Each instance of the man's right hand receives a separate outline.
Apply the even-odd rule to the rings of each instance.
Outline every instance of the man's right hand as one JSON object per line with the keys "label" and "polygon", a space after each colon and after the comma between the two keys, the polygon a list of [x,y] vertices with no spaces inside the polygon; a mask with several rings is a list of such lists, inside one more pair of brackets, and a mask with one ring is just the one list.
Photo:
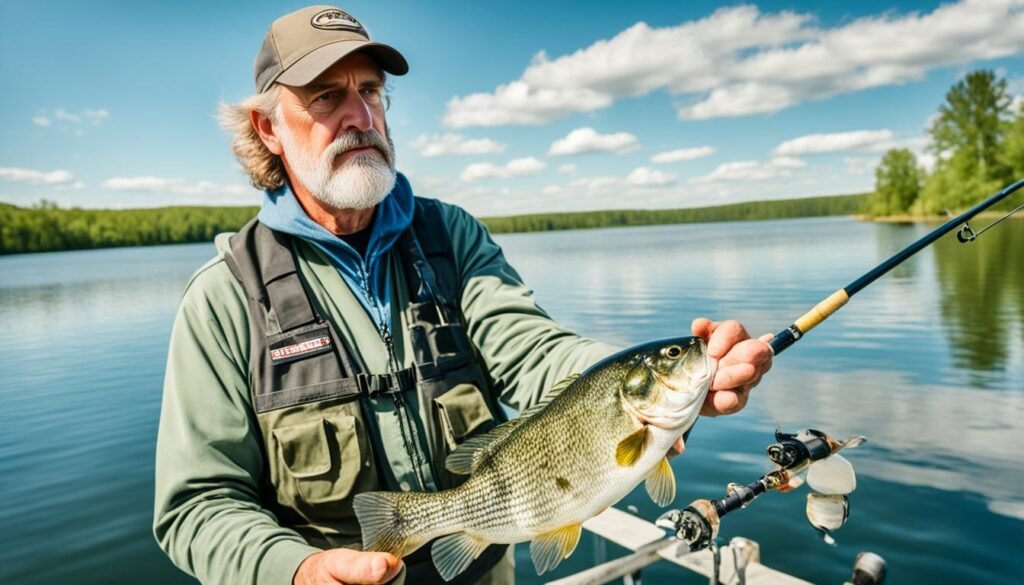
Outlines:
{"label": "man's right hand", "polygon": [[385,583],[395,577],[402,568],[402,560],[390,553],[374,552],[364,552],[341,548],[327,550],[312,554],[301,563],[293,579],[293,585],[337,585],[378,584]]}

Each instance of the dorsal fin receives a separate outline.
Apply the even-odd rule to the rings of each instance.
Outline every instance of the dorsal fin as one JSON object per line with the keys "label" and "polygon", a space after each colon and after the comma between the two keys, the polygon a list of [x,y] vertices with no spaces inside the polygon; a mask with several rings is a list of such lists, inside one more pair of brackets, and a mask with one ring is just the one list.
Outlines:
{"label": "dorsal fin", "polygon": [[520,417],[499,425],[487,433],[469,439],[457,447],[445,460],[445,468],[452,473],[462,475],[470,475],[476,468],[482,459],[483,454],[493,445],[506,436],[525,419]]}
{"label": "dorsal fin", "polygon": [[445,467],[449,472],[461,475],[470,475],[479,464],[484,453],[493,445],[506,436],[521,423],[543,409],[556,397],[572,384],[581,374],[576,373],[567,377],[556,384],[548,391],[538,403],[524,410],[517,418],[499,425],[487,433],[471,438],[456,448],[445,460]]}
{"label": "dorsal fin", "polygon": [[558,396],[580,377],[580,373],[573,373],[557,383],[543,395],[539,402],[521,412],[520,418],[529,418],[545,408],[548,404]]}

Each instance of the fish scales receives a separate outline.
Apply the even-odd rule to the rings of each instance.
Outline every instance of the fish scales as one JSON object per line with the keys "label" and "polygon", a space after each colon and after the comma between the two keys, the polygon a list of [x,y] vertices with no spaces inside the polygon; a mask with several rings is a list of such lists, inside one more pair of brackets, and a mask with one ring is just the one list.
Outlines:
{"label": "fish scales", "polygon": [[435,564],[446,579],[452,578],[488,545],[533,541],[531,548],[539,574],[552,568],[575,548],[580,524],[616,502],[639,483],[658,474],[668,474],[668,486],[674,486],[671,469],[663,464],[668,449],[692,424],[708,390],[715,366],[700,338],[679,338],[637,346],[601,361],[555,394],[548,404],[477,441],[470,478],[457,488],[437,493],[373,493],[356,495],[355,508],[364,532],[364,547],[369,550],[384,550],[402,556],[441,536],[432,548]]}

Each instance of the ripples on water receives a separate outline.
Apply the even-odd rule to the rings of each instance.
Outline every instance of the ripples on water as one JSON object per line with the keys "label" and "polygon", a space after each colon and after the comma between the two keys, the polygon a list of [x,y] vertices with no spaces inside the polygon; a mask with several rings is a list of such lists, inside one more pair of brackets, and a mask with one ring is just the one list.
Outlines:
{"label": "ripples on water", "polygon": [[[848,525],[837,534],[838,547],[824,546],[803,518],[804,496],[771,494],[725,521],[722,537],[743,535],[760,541],[765,563],[817,583],[841,583],[859,550],[873,550],[888,559],[891,583],[1019,582],[1023,570],[1017,557],[1024,521],[1024,468],[1019,455],[1024,433],[1024,223],[1015,220],[964,247],[947,237],[856,296],[849,305],[780,357],[742,414],[699,422],[685,455],[676,461],[679,507],[696,498],[720,497],[729,481],[751,481],[768,468],[763,452],[777,424],[788,430],[815,425],[837,435],[866,434],[870,442],[850,455],[860,479]],[[0,536],[0,582],[189,583],[158,550],[149,531],[152,502],[152,456],[166,348],[177,299],[190,273],[212,255],[212,245],[177,246],[0,257],[0,318],[6,333],[0,341],[3,407],[0,411]],[[756,334],[779,330],[821,299],[929,230],[931,226],[862,224],[843,219],[689,225],[498,236],[509,258],[535,290],[542,305],[559,320],[585,334],[624,345],[687,331],[692,317],[738,318]],[[586,538],[555,574],[564,575],[621,550]],[[644,572],[649,582],[703,582],[662,563]],[[660,513],[641,490],[626,499],[651,519]],[[520,583],[538,583],[524,547],[520,547]]]}

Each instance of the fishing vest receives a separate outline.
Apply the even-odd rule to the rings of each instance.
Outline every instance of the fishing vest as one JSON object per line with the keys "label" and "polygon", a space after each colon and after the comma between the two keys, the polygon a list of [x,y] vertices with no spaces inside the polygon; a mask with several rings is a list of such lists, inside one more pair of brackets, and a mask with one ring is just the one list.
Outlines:
{"label": "fishing vest", "polygon": [[[299,272],[291,235],[269,229],[255,218],[229,239],[231,249],[224,259],[247,296],[250,336],[249,383],[252,407],[261,432],[267,472],[262,480],[263,500],[281,524],[293,528],[312,546],[361,548],[361,533],[353,508],[353,495],[366,491],[399,489],[386,457],[376,418],[366,404],[368,397],[393,397],[397,415],[409,417],[408,400],[418,400],[421,425],[426,434],[434,482],[440,490],[455,487],[467,478],[449,473],[443,465],[447,454],[469,437],[485,432],[504,420],[503,412],[489,390],[488,378],[469,339],[458,303],[461,291],[450,242],[438,201],[416,198],[413,223],[394,244],[401,259],[409,300],[402,313],[413,354],[411,366],[384,374],[367,374],[358,353],[338,333]],[[407,578],[411,583],[441,581],[432,564],[428,544],[406,558]],[[507,546],[490,546],[457,581],[474,583],[499,561]]]}

